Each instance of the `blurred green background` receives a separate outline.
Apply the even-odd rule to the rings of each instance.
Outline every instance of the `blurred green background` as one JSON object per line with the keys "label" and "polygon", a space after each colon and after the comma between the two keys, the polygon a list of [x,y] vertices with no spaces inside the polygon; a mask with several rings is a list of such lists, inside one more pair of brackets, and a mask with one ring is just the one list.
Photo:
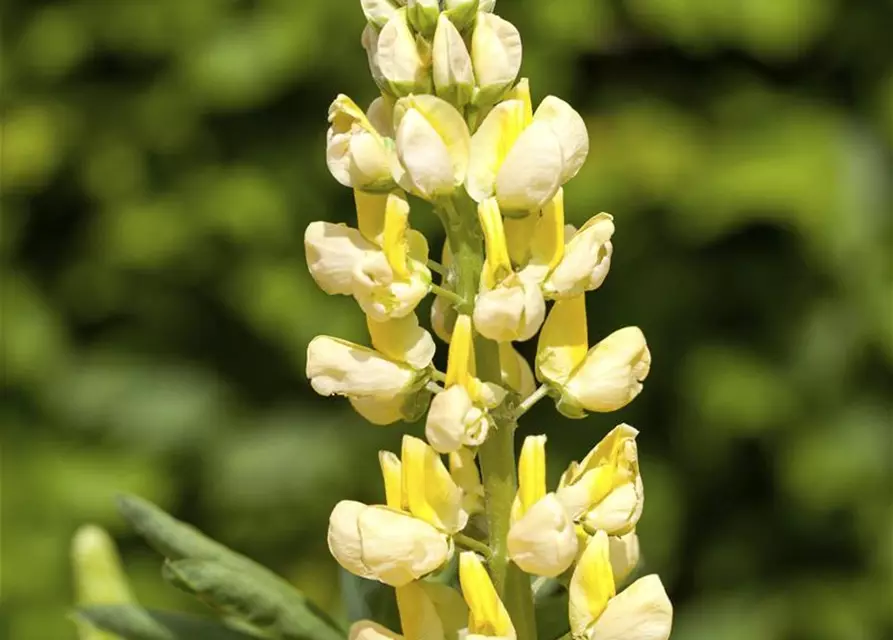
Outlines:
{"label": "blurred green background", "polygon": [[[337,567],[324,548],[327,515],[338,498],[381,501],[375,450],[397,447],[404,427],[375,428],[359,422],[345,401],[315,397],[303,374],[306,343],[319,332],[363,341],[363,317],[353,300],[322,295],[306,272],[301,235],[310,220],[352,221],[352,194],[329,177],[324,160],[327,105],[341,91],[365,105],[376,94],[359,41],[363,20],[358,0],[7,0],[2,3],[2,309],[3,354],[0,636],[16,639],[71,639],[68,540],[77,525],[90,521],[109,527],[119,540],[138,595],[150,607],[195,607],[159,580],[159,560],[123,526],[112,505],[115,492],[136,492],[283,573],[324,606],[337,607]],[[893,513],[891,503],[893,351],[893,205],[893,59],[889,51],[893,3],[879,0],[501,0],[497,10],[521,29],[535,101],[551,93],[569,99],[586,117],[593,141],[589,161],[567,189],[569,216],[578,224],[599,210],[611,211],[618,225],[612,274],[588,304],[593,339],[627,323],[641,325],[656,362],[640,399],[620,413],[567,422],[542,402],[521,429],[549,434],[551,478],[620,420],[637,425],[648,501],[640,527],[646,570],[660,572],[676,605],[678,640],[861,640],[893,637]],[[429,212],[417,209],[412,220],[439,248],[443,236]]]}

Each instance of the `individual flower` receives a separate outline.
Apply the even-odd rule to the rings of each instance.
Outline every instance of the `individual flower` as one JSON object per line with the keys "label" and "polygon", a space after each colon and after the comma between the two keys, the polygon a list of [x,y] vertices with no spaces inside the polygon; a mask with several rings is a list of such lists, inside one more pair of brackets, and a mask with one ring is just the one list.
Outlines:
{"label": "individual flower", "polygon": [[485,337],[498,342],[523,341],[532,338],[539,329],[545,316],[545,301],[538,285],[527,281],[514,272],[508,252],[502,218],[496,199],[490,198],[479,204],[478,213],[484,235],[486,247],[486,259],[480,280],[480,286],[473,313],[475,328]]}
{"label": "individual flower", "polygon": [[390,452],[381,452],[379,458],[385,487],[386,505],[367,505],[352,501],[340,501],[331,514],[328,537],[330,552],[344,568],[358,576],[375,579],[395,587],[400,587],[441,567],[451,556],[453,548],[450,536],[464,528],[469,516],[463,505],[465,496],[437,454],[423,440],[405,435],[400,459]]}
{"label": "individual flower", "polygon": [[475,447],[483,443],[489,432],[492,420],[488,411],[502,402],[505,392],[500,386],[490,383],[483,383],[475,377],[474,362],[473,334],[470,316],[459,315],[456,322],[449,351],[444,391],[435,395],[430,406],[426,423],[426,438],[433,448],[440,453],[451,453],[464,446]]}
{"label": "individual flower", "polygon": [[564,415],[574,418],[584,417],[585,411],[606,412],[617,410],[631,402],[642,390],[642,381],[646,378],[650,368],[651,358],[644,336],[638,327],[626,327],[614,332],[587,351],[588,341],[584,296],[558,300],[552,308],[540,334],[536,359],[537,378],[549,385],[560,397],[557,406]]}
{"label": "individual flower", "polygon": [[515,628],[503,603],[499,597],[486,570],[477,555],[472,552],[462,552],[459,557],[459,578],[463,596],[468,607],[469,613],[466,638],[470,640],[483,640],[487,638],[499,638],[505,640],[515,640],[516,636]]}
{"label": "individual flower", "polygon": [[545,436],[527,436],[520,455],[518,472],[519,490],[512,509],[512,523],[507,539],[508,553],[513,562],[525,572],[541,576],[556,577],[568,569],[576,557],[578,545],[574,524],[564,506],[554,493],[546,493]]}
{"label": "individual flower", "polygon": [[360,230],[341,224],[318,221],[310,223],[305,232],[305,254],[310,272],[317,284],[328,294],[352,295],[367,315],[378,321],[408,316],[430,289],[431,273],[425,264],[428,253],[427,242],[421,234],[409,228],[408,221],[409,206],[403,194],[397,191],[386,194],[374,194],[355,191]]}
{"label": "individual flower", "polygon": [[588,153],[589,144],[586,126],[579,114],[563,100],[553,96],[545,97],[531,118],[525,92],[496,105],[488,114],[471,139],[471,158],[465,183],[469,195],[479,203],[494,196],[503,211],[517,216],[541,209],[554,197],[560,187],[573,177],[581,167]]}
{"label": "individual flower", "polygon": [[380,29],[372,21],[367,25],[362,36],[362,44],[366,50],[373,78],[383,91],[398,97],[418,93],[428,93],[431,88],[430,70],[419,50],[419,46],[409,22],[406,6],[393,11]]}
{"label": "individual flower", "polygon": [[[387,138],[373,124],[368,116],[348,97],[341,94],[333,102],[329,109],[326,159],[330,171],[337,181],[345,186],[374,191],[386,191],[396,187],[391,171],[395,158],[394,141]],[[381,110],[384,99],[379,97],[370,108],[370,114]]]}
{"label": "individual flower", "polygon": [[574,571],[569,586],[569,617],[572,637],[576,640],[667,640],[670,636],[673,615],[672,606],[658,576],[649,575],[639,579],[617,595],[610,558],[608,536],[600,530],[591,538]]}
{"label": "individual flower", "polygon": [[469,161],[470,135],[463,116],[449,102],[432,95],[412,95],[397,101],[394,111],[394,121],[396,129],[396,146],[400,164],[394,168],[395,177],[400,185],[408,191],[428,200],[452,195],[465,179]]}
{"label": "individual flower", "polygon": [[488,105],[497,102],[511,86],[519,74],[522,58],[522,45],[520,35],[516,27],[509,22],[492,13],[480,12],[477,17],[471,39],[471,58],[478,87],[475,103],[479,105]]}
{"label": "individual flower", "polygon": [[602,530],[613,536],[625,535],[634,529],[641,515],[644,504],[643,482],[640,475],[635,438],[639,431],[626,424],[621,424],[608,433],[587,455],[580,463],[573,462],[561,477],[557,494],[558,498],[573,518],[591,532]]}
{"label": "individual flower", "polygon": [[389,424],[401,419],[410,421],[418,418],[424,410],[430,395],[424,388],[430,374],[430,366],[436,348],[429,333],[419,326],[416,316],[412,314],[399,319],[380,322],[367,318],[367,324],[374,349],[329,336],[317,336],[308,345],[306,373],[314,390],[323,396],[340,395],[348,398],[355,409],[373,424]]}
{"label": "individual flower", "polygon": [[444,12],[438,18],[432,46],[432,75],[437,96],[447,101],[458,108],[465,106],[471,99],[475,84],[475,79],[470,55],[458,29]]}

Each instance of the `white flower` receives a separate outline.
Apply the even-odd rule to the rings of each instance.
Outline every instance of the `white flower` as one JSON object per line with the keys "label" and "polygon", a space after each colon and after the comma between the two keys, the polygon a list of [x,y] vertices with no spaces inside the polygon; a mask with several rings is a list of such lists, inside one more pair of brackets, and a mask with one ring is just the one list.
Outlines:
{"label": "white flower", "polygon": [[331,173],[344,186],[373,190],[389,190],[396,186],[393,179],[391,170],[394,160],[393,141],[387,141],[373,125],[370,120],[351,99],[344,95],[339,95],[331,105],[329,111],[329,119],[330,127],[327,134],[327,163]]}
{"label": "white flower", "polygon": [[544,295],[549,299],[567,298],[597,289],[604,281],[610,268],[613,247],[611,241],[614,230],[613,217],[606,213],[601,213],[592,218],[570,237],[566,245],[561,259],[548,275],[542,285]]}
{"label": "white flower", "polygon": [[360,577],[375,579],[395,587],[403,586],[441,567],[450,557],[452,551],[450,538],[430,524],[409,514],[383,506],[369,506],[353,501],[341,501],[335,507],[330,517],[328,536],[328,545],[332,554],[342,567]]}
{"label": "white flower", "polygon": [[478,203],[495,195],[503,211],[524,213],[540,209],[554,197],[560,187],[575,175],[585,160],[589,146],[588,136],[585,124],[579,114],[563,100],[549,95],[541,103],[532,118],[528,119],[527,108],[523,99],[510,99],[497,104],[488,114],[471,139],[471,159],[466,180],[467,191]]}

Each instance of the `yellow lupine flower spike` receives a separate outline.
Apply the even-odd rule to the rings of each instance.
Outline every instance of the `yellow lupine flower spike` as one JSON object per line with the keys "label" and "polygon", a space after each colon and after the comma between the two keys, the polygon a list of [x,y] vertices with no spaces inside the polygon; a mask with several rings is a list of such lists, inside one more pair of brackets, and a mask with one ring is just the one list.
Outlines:
{"label": "yellow lupine flower spike", "polygon": [[384,218],[384,229],[382,247],[388,262],[397,277],[404,280],[411,275],[408,267],[407,240],[409,205],[405,197],[396,192],[388,194]]}
{"label": "yellow lupine flower spike", "polygon": [[569,618],[572,635],[576,638],[585,638],[587,629],[604,611],[609,601],[616,593],[611,564],[608,537],[603,531],[599,531],[589,541],[578,562],[569,586]]}
{"label": "yellow lupine flower spike", "polygon": [[545,451],[546,435],[526,436],[520,455],[518,471],[519,493],[519,512],[516,517],[521,517],[537,502],[546,495],[546,460]]}
{"label": "yellow lupine flower spike", "polygon": [[477,555],[472,552],[462,552],[459,559],[459,578],[464,598],[469,608],[468,635],[514,639],[516,635],[514,627],[506,609],[499,597],[486,570]]}
{"label": "yellow lupine flower spike", "polygon": [[509,255],[505,231],[503,225],[502,216],[495,198],[489,198],[481,203],[478,207],[478,215],[484,235],[486,251],[485,270],[486,287],[491,288],[512,272],[512,267]]}
{"label": "yellow lupine flower spike", "polygon": [[400,459],[394,453],[387,451],[379,451],[379,458],[384,484],[387,506],[396,509],[403,509],[402,476],[402,468]]}
{"label": "yellow lupine flower spike", "polygon": [[454,533],[463,529],[468,519],[468,514],[463,507],[463,493],[451,476],[439,455],[423,440],[408,435],[403,437],[402,454],[402,492],[409,510],[414,516],[430,523],[440,530],[450,533]]}
{"label": "yellow lupine flower spike", "polygon": [[538,379],[561,384],[565,382],[576,367],[585,360],[588,349],[588,331],[584,296],[580,295],[569,299],[556,301],[545,322],[539,338],[536,359],[536,373]]}

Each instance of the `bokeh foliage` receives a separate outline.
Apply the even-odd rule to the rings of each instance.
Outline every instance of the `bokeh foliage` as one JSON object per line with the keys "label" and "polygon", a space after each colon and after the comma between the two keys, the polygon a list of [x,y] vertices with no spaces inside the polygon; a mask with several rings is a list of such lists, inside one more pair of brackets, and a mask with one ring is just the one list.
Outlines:
{"label": "bokeh foliage", "polygon": [[[326,105],[340,91],[365,104],[375,95],[359,40],[363,19],[356,0],[6,0],[2,7],[2,311],[3,355],[0,638],[73,638],[66,614],[72,596],[66,558],[70,534],[85,520],[107,526],[118,535],[139,599],[149,606],[190,606],[161,585],[158,563],[115,516],[113,495],[127,491],[144,496],[287,576],[320,605],[337,609],[338,574],[324,547],[326,516],[337,499],[381,500],[374,451],[397,446],[402,427],[379,429],[362,424],[343,402],[317,398],[303,376],[304,349],[317,332],[363,341],[363,317],[352,301],[322,295],[305,271],[302,230],[313,219],[351,221],[351,194],[329,178],[323,159]],[[893,4],[864,0],[500,0],[500,13],[520,27],[535,100],[554,92],[585,113],[592,138],[591,158],[567,190],[568,214],[578,223],[601,209],[616,215],[615,263],[606,284],[590,301],[590,333],[596,338],[623,324],[638,323],[647,335],[656,362],[640,400],[621,412],[569,423],[541,404],[521,429],[549,433],[551,451],[563,462],[578,456],[621,419],[638,426],[649,505],[639,529],[648,570],[660,571],[676,604],[679,640],[869,640],[892,635],[891,389],[893,385],[893,205],[893,58],[888,54]],[[442,243],[434,218],[419,210],[411,223]]]}

